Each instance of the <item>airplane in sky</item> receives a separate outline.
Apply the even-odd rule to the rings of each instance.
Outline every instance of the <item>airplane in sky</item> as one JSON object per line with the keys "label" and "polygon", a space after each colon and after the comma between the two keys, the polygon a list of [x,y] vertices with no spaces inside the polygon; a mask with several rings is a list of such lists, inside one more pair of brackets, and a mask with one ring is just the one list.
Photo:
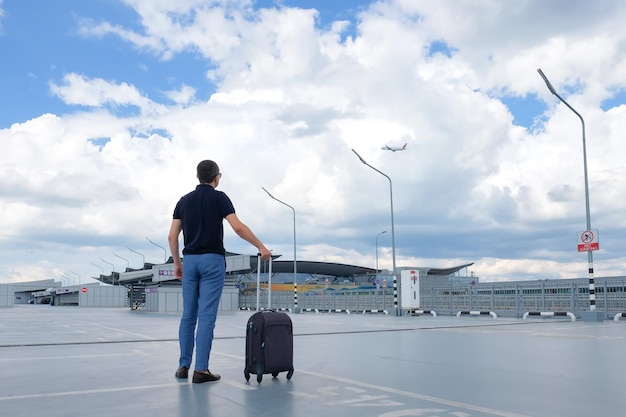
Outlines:
{"label": "airplane in sky", "polygon": [[406,142],[402,147],[397,147],[386,145],[381,148],[382,150],[386,150],[394,152],[398,151],[402,151],[406,150],[407,144]]}

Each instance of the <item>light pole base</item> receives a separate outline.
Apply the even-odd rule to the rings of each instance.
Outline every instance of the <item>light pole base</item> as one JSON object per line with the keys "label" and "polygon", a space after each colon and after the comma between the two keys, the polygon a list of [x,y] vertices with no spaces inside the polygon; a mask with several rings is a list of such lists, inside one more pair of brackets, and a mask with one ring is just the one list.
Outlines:
{"label": "light pole base", "polygon": [[603,322],[605,317],[604,318],[605,314],[603,311],[593,310],[595,311],[585,311],[580,313],[582,321],[587,322]]}

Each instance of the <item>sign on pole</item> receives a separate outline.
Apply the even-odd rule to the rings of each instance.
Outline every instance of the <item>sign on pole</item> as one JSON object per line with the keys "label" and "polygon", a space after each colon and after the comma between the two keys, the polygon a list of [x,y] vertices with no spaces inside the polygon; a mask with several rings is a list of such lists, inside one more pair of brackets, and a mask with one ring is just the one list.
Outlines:
{"label": "sign on pole", "polygon": [[578,233],[578,252],[583,252],[594,251],[599,250],[598,229],[592,229],[590,230],[586,230]]}

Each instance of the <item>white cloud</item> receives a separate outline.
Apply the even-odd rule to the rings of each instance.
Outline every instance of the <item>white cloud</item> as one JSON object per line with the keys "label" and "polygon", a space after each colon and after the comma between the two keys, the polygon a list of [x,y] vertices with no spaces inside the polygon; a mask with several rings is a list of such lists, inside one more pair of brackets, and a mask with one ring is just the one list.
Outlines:
{"label": "white cloud", "polygon": [[74,105],[94,107],[100,107],[105,105],[120,106],[135,106],[143,110],[147,110],[153,107],[152,102],[141,94],[136,88],[123,82],[118,84],[100,79],[90,79],[84,76],[77,74],[71,73],[64,76],[62,85],[58,85],[54,83],[50,83],[50,90],[67,104]]}
{"label": "white cloud", "polygon": [[[123,28],[117,25],[113,25],[109,23],[97,23],[90,19],[84,19],[79,22],[79,33],[85,36],[94,37],[103,37],[109,35],[115,35],[131,43],[141,49],[146,49],[151,51],[158,52],[162,50],[163,46],[159,40],[152,37],[139,35],[132,31]],[[172,57],[170,55],[166,55],[164,58]]]}
{"label": "white cloud", "polygon": [[196,89],[190,86],[184,85],[178,90],[173,90],[166,93],[167,97],[171,99],[174,102],[178,104],[184,105],[188,104],[193,101],[195,97]]}
{"label": "white cloud", "polygon": [[[292,258],[292,212],[267,197],[261,186],[296,209],[299,259],[373,265],[375,236],[389,227],[389,184],[385,178],[362,164],[350,150],[355,148],[366,161],[392,178],[398,266],[447,266],[476,261],[471,269],[484,280],[578,276],[585,271],[585,258],[575,252],[575,233],[585,227],[580,121],[548,92],[535,69],[542,66],[554,84],[585,117],[593,223],[603,235],[597,271],[604,274],[623,274],[624,213],[626,202],[621,198],[626,170],[623,160],[624,105],[604,112],[599,104],[624,86],[617,70],[626,66],[622,8],[615,2],[585,7],[579,1],[562,16],[551,3],[527,1],[508,8],[495,1],[477,2],[381,1],[360,12],[350,37],[346,21],[318,28],[315,11],[283,7],[254,11],[251,2],[126,1],[137,12],[138,24],[128,28],[116,22],[81,21],[82,35],[126,41],[138,48],[138,58],[147,52],[175,63],[180,52],[193,53],[200,64],[192,70],[214,83],[215,92],[203,103],[197,93],[207,85],[183,79],[174,90],[169,83],[154,98],[120,76],[96,76],[83,71],[67,72],[60,82],[50,82],[50,91],[73,109],[64,115],[45,114],[0,131],[0,142],[7,151],[0,156],[0,251],[6,259],[14,250],[9,243],[18,239],[20,255],[3,279],[46,274],[26,267],[42,261],[45,267],[78,270],[85,276],[97,272],[87,263],[100,257],[121,263],[110,254],[127,246],[144,251],[155,261],[163,256],[144,237],[164,242],[176,199],[195,186],[195,166],[200,159],[216,159],[224,174],[220,187],[231,196],[240,216],[277,253]],[[536,94],[549,105],[543,123],[532,131],[515,125],[508,108],[491,93]],[[428,56],[428,46],[437,39],[455,48],[454,54]],[[227,249],[247,253],[254,250],[227,230]],[[381,268],[391,268],[389,235],[381,240]],[[408,150],[395,153],[380,151],[380,146],[408,138]],[[567,88],[575,81],[579,87],[572,96]],[[586,25],[578,31],[574,26],[585,16]]]}

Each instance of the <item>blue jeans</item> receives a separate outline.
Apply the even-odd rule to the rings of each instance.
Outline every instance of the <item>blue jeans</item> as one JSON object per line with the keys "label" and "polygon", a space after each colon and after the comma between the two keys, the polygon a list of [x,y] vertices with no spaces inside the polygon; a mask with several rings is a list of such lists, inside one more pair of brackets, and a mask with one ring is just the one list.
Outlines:
{"label": "blue jeans", "polygon": [[196,353],[195,370],[199,371],[208,370],[208,365],[217,313],[225,279],[225,259],[223,255],[210,253],[198,255],[185,255],[183,259],[183,275],[182,279],[183,311],[179,328],[179,335],[180,353],[179,366],[190,368],[194,349],[194,332]]}

